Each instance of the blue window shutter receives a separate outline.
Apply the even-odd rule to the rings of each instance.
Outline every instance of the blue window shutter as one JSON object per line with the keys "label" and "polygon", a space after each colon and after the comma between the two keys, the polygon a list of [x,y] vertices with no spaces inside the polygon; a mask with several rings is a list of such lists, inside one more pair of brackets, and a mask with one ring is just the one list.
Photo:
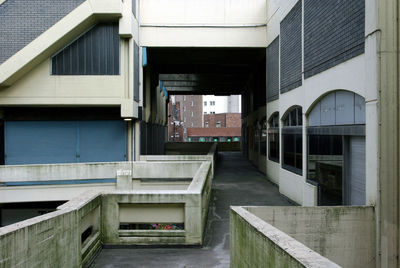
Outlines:
{"label": "blue window shutter", "polygon": [[37,164],[60,163],[72,163],[76,162],[76,123],[72,121],[5,121],[5,164],[9,165],[18,164]]}

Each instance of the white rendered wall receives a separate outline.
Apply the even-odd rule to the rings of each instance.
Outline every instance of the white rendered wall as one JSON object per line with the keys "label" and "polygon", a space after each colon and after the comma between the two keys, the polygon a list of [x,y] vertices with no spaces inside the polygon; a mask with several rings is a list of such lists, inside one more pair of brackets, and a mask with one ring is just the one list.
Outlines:
{"label": "white rendered wall", "polygon": [[[225,96],[204,95],[203,94],[203,113],[206,114],[211,114],[209,113],[213,112],[216,114],[223,113],[227,113],[228,111],[228,98],[229,97]],[[210,101],[215,101],[215,105],[210,105]],[[206,106],[204,103],[207,103]]]}
{"label": "white rendered wall", "polygon": [[140,41],[142,46],[181,46],[201,47],[265,47],[266,39],[266,24],[267,0],[228,0],[224,1],[206,0],[147,0],[145,1],[140,1],[140,22],[141,39]]}
{"label": "white rendered wall", "polygon": [[[307,152],[306,134],[307,120],[308,113],[312,110],[314,104],[320,100],[323,96],[335,90],[348,90],[364,97],[366,101],[366,190],[366,205],[374,205],[376,201],[377,185],[377,144],[378,138],[377,131],[378,127],[377,118],[377,95],[376,64],[377,60],[376,47],[376,36],[368,36],[374,29],[376,18],[375,12],[367,7],[371,4],[367,3],[366,14],[366,36],[365,53],[311,77],[307,79],[303,79],[302,86],[280,95],[278,100],[268,103],[266,110],[268,120],[274,112],[278,111],[280,119],[288,109],[294,105],[301,105],[303,113],[303,175],[301,176],[281,168],[281,164],[266,159],[267,163],[267,177],[274,182],[279,184],[280,192],[302,205],[315,205],[317,201],[316,187],[306,182]],[[269,0],[267,10],[267,46],[280,34],[280,23],[297,2],[297,0],[282,1],[274,0]],[[282,146],[280,142],[280,156],[282,156]],[[267,141],[267,151],[269,145]]]}
{"label": "white rendered wall", "polygon": [[227,103],[228,109],[227,113],[241,113],[241,95],[232,95],[228,96],[228,105]]}

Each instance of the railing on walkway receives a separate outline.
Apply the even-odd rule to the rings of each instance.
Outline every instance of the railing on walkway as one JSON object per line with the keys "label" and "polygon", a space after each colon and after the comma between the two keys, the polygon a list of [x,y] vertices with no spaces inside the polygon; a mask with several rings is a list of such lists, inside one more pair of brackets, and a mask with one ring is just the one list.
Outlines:
{"label": "railing on walkway", "polygon": [[231,267],[349,267],[375,267],[375,224],[373,207],[277,207],[231,207],[230,216],[230,245]]}

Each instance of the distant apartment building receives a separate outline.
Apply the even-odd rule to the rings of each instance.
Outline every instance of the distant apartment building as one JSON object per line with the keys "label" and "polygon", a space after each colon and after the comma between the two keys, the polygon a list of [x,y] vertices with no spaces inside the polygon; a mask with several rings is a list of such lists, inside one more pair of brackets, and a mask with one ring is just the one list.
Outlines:
{"label": "distant apartment building", "polygon": [[203,98],[203,111],[205,115],[208,114],[234,113],[241,113],[241,95],[220,96],[208,95],[204,95]]}
{"label": "distant apartment building", "polygon": [[170,102],[168,106],[169,115],[168,134],[168,141],[187,141],[187,128],[196,127],[203,127],[203,116],[202,95],[175,95],[170,97]]}

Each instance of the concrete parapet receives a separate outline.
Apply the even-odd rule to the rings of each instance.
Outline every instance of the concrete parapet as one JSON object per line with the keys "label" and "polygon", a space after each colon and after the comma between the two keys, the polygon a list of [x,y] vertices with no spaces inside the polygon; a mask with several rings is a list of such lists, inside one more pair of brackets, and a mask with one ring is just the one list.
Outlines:
{"label": "concrete parapet", "polygon": [[169,142],[165,143],[165,151],[167,155],[206,155],[210,150],[214,143],[208,142]]}
{"label": "concrete parapet", "polygon": [[[188,147],[188,149],[185,149],[184,152],[189,152],[189,155],[140,155],[140,161],[153,162],[161,162],[159,161],[167,162],[180,161],[178,162],[195,161],[210,161],[212,165],[212,177],[214,174],[215,168],[215,164],[217,160],[218,150],[218,143],[213,143],[209,148],[210,143],[206,143],[204,147],[204,143],[189,143],[194,144],[196,148],[198,147],[204,150],[208,149],[208,153],[205,155],[203,150],[201,154],[192,154],[201,149],[196,149],[195,148],[194,152],[190,152],[190,146],[186,145],[182,145],[181,143],[168,143],[170,144],[165,146],[171,149],[175,146]],[[203,145],[202,147],[198,145]]]}
{"label": "concrete parapet", "polygon": [[[220,142],[216,143],[212,142],[169,142],[165,144],[165,150],[167,155],[205,155],[213,151],[215,152],[220,151],[240,151],[240,142]],[[214,150],[214,146],[216,147]]]}
{"label": "concrete parapet", "polygon": [[61,206],[57,211],[40,216],[7,226],[0,228],[0,267],[13,267],[17,266],[32,267],[77,267],[84,266],[93,256],[102,245],[99,238],[100,228],[100,216],[99,212],[100,200],[100,195],[96,193],[87,193],[72,201]]}
{"label": "concrete parapet", "polygon": [[[257,254],[261,255],[262,260],[268,262],[277,252],[271,255],[271,240],[284,251],[295,258],[306,248],[310,251],[317,253],[344,267],[375,267],[375,213],[373,207],[234,207],[231,211],[231,256],[235,256],[236,252],[245,252],[248,247],[245,236],[254,234],[267,248],[261,248]],[[286,247],[281,245],[282,241],[288,241],[286,237],[280,238],[281,232],[304,247],[297,250],[294,246]],[[233,257],[233,263],[241,261]],[[269,233],[264,230],[279,230]],[[305,255],[306,261],[310,261],[309,256]],[[307,267],[316,267],[309,263]],[[330,267],[324,265],[318,267]],[[294,265],[288,267],[298,267]]]}
{"label": "concrete parapet", "polygon": [[82,163],[60,164],[45,164],[23,165],[10,165],[0,166],[0,182],[44,181],[67,180],[93,179],[108,178],[115,178],[117,170],[124,170],[126,169],[131,170],[132,162],[106,162],[102,163]]}
{"label": "concrete parapet", "polygon": [[[116,176],[120,181],[118,189],[104,192],[94,191],[87,192],[58,207],[57,211],[4,227],[0,228],[0,267],[11,267],[21,265],[28,267],[37,266],[54,267],[80,267],[89,263],[102,244],[119,245],[202,245],[203,237],[210,198],[212,179],[211,161],[190,161],[186,162],[150,163],[145,162],[131,163],[126,163],[125,169],[116,170]],[[157,190],[135,189],[129,188],[133,183],[132,175],[127,174],[133,169],[138,168],[156,169],[161,166],[157,174],[151,173],[151,177],[161,176],[174,178],[174,176],[189,177],[191,181],[184,190],[177,190],[163,189]],[[182,226],[182,230],[148,229],[142,229],[139,225],[178,223]],[[181,167],[181,174],[176,175],[172,170],[168,173],[165,167],[169,164],[175,168]],[[142,170],[140,174],[144,177],[147,173]],[[120,228],[126,224],[129,228]]]}
{"label": "concrete parapet", "polygon": [[273,226],[262,220],[242,207],[232,207],[230,214],[230,245],[231,267],[286,267],[290,268],[295,267],[327,267],[341,267],[312,250]]}

